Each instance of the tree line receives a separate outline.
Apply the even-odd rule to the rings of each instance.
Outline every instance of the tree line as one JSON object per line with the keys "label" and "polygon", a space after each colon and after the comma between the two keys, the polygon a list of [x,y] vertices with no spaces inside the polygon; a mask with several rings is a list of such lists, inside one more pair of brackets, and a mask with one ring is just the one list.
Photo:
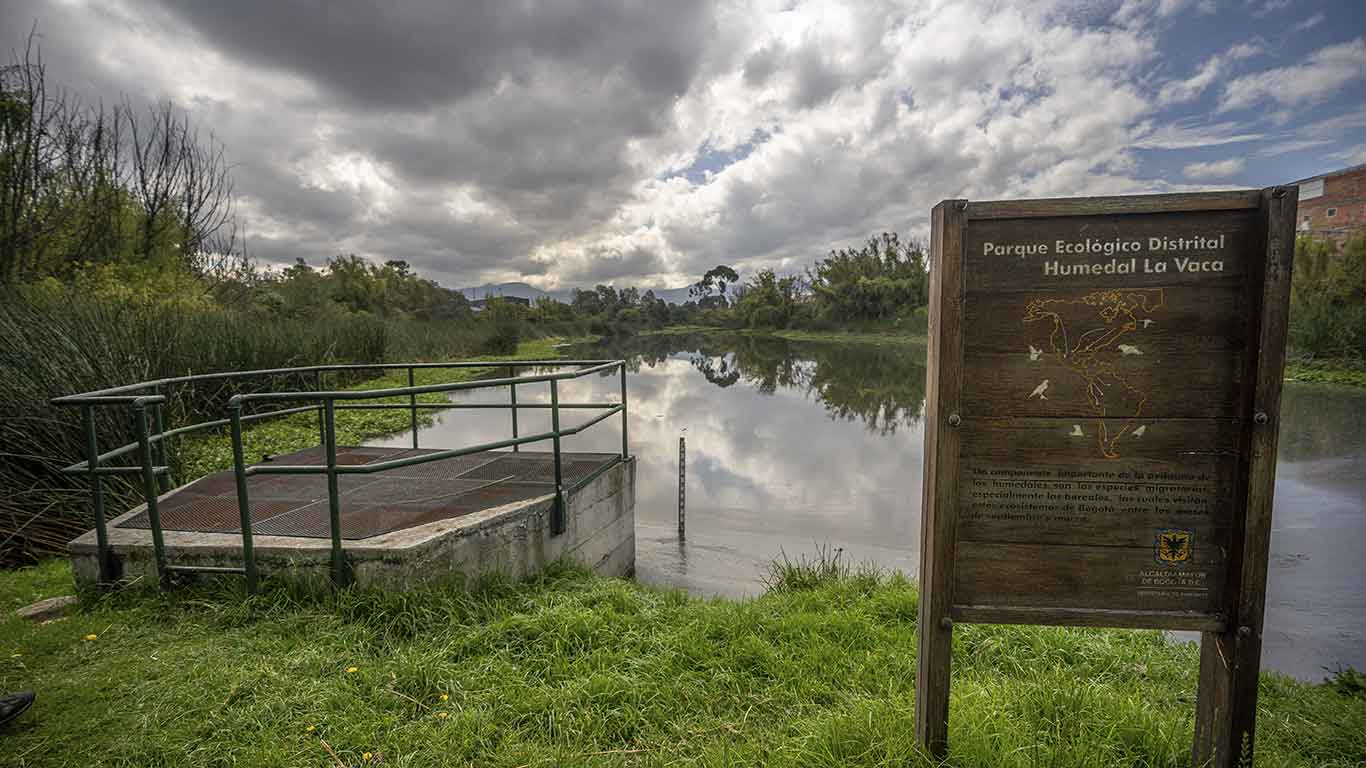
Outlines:
{"label": "tree line", "polygon": [[1366,357],[1366,233],[1357,233],[1339,245],[1333,240],[1304,236],[1297,238],[1291,294],[1290,341],[1294,352],[1302,357],[1339,359],[1360,362]]}
{"label": "tree line", "polygon": [[232,275],[243,262],[233,201],[233,186],[223,146],[211,133],[202,133],[168,102],[140,110],[127,101],[111,106],[84,103],[69,93],[49,86],[43,61],[31,34],[25,48],[0,70],[0,285],[12,285],[54,275],[69,279],[84,271],[144,265],[192,272],[212,281]]}

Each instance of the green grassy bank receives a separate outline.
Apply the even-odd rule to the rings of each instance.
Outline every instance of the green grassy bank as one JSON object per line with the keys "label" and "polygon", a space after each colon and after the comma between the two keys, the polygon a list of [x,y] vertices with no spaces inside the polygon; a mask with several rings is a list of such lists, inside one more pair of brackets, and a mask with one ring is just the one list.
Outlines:
{"label": "green grassy bank", "polygon": [[884,344],[902,344],[906,343],[923,344],[927,342],[927,337],[922,333],[911,333],[896,331],[814,331],[794,329],[735,329],[712,326],[690,325],[678,325],[656,330],[644,331],[639,335],[686,335],[700,333],[718,333],[763,336],[769,336],[796,341],[867,343]]}
{"label": "green grassy bank", "polygon": [[1366,361],[1336,360],[1305,360],[1293,358],[1286,363],[1286,380],[1309,382],[1338,384],[1347,386],[1366,387]]}
{"label": "green grassy bank", "polygon": [[[472,592],[441,590],[401,593],[293,594],[276,585],[246,601],[236,580],[162,595],[137,591],[93,599],[71,617],[37,626],[13,617],[13,607],[72,590],[67,564],[58,561],[0,575],[0,689],[36,688],[39,704],[0,737],[5,766],[323,766],[928,765],[912,747],[917,591],[903,578],[791,572],[767,595],[745,602],[706,601],[562,568],[525,584],[489,583]],[[1198,660],[1193,646],[1168,646],[1156,633],[963,625],[956,634],[949,766],[1188,766]],[[1366,765],[1366,701],[1355,677],[1315,687],[1267,674],[1260,688],[1258,766],[1344,767]]]}
{"label": "green grassy bank", "polygon": [[809,331],[788,329],[771,332],[774,336],[796,341],[837,342],[868,344],[925,344],[929,339],[922,333],[910,333],[894,331],[879,332],[875,331],[864,332],[858,331]]}

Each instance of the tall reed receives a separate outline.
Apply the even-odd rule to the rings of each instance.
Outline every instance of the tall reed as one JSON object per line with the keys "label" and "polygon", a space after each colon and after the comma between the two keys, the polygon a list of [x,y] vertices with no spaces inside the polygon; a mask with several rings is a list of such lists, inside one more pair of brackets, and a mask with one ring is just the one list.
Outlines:
{"label": "tall reed", "polygon": [[[60,475],[59,469],[84,458],[84,441],[78,408],[53,408],[48,401],[54,397],[154,379],[211,372],[273,368],[330,363],[377,362],[396,359],[449,358],[473,354],[489,331],[478,326],[381,320],[359,314],[321,322],[288,320],[201,303],[170,302],[152,305],[122,299],[92,298],[70,289],[13,290],[0,295],[0,481],[0,565],[14,565],[65,552],[67,542],[92,525],[86,479]],[[176,426],[224,416],[226,399],[245,387],[312,388],[312,380],[278,377],[253,382],[174,387],[168,390],[168,423]],[[96,407],[101,451],[135,440],[129,408]],[[110,481],[110,512],[120,512],[141,497],[129,482]]]}

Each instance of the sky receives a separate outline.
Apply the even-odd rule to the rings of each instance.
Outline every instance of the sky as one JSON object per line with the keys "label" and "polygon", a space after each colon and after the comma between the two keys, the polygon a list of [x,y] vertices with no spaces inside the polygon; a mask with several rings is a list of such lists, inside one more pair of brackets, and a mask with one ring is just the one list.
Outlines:
{"label": "sky", "polygon": [[87,101],[174,102],[227,147],[250,253],[264,264],[313,263],[344,252],[375,260],[401,259],[450,288],[517,280],[550,290],[593,284],[679,288],[717,264],[797,273],[828,252],[885,231],[927,239],[929,210],[942,198],[991,199],[1161,192],[1275,185],[1366,161],[1366,3],[1361,0],[1011,0],[899,2],[648,0],[375,0],[2,0],[0,44],[17,49],[35,22],[50,80]]}

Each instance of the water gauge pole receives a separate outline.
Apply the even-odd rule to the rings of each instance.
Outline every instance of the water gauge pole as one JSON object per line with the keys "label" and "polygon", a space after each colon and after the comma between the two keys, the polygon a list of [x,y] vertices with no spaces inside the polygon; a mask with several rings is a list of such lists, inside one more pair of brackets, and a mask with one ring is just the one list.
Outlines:
{"label": "water gauge pole", "polygon": [[678,465],[679,469],[678,490],[678,537],[680,541],[685,540],[685,501],[686,479],[686,454],[685,437],[679,436],[679,454]]}

